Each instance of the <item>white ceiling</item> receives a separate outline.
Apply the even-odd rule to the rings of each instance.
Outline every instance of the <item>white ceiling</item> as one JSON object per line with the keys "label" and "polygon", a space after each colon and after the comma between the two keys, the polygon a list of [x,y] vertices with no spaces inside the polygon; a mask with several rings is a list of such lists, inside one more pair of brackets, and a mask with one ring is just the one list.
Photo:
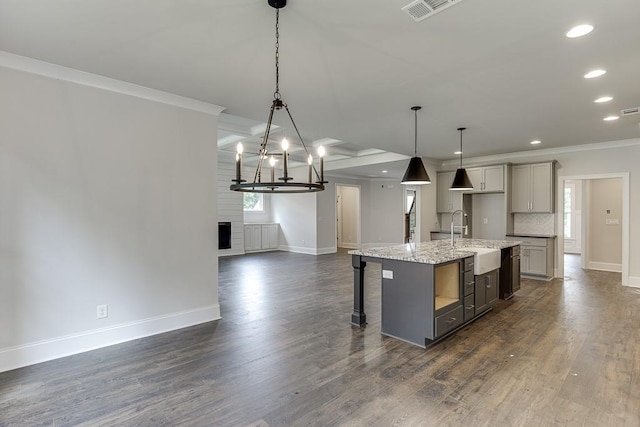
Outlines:
{"label": "white ceiling", "polygon": [[[424,107],[418,114],[418,154],[436,160],[452,159],[460,141],[456,128],[466,125],[464,155],[470,157],[634,138],[640,137],[640,115],[624,117],[614,122],[603,122],[603,117],[640,104],[640,0],[520,0],[465,0],[418,23],[401,10],[410,0],[290,0],[280,15],[281,91],[306,142],[328,138],[341,141],[335,147],[357,153],[372,148],[408,156],[413,154],[414,131],[412,105]],[[265,123],[274,90],[274,10],[263,0],[0,0],[0,50],[134,83],[227,107],[223,127],[235,121]],[[564,34],[574,25],[588,22],[597,28],[584,38],[568,39]],[[581,77],[593,68],[606,68],[607,75],[590,81]],[[594,104],[593,99],[606,94],[615,98],[608,104]],[[544,142],[534,148],[528,142],[537,138]],[[235,132],[221,130],[220,139]],[[355,171],[356,163],[342,162]]]}

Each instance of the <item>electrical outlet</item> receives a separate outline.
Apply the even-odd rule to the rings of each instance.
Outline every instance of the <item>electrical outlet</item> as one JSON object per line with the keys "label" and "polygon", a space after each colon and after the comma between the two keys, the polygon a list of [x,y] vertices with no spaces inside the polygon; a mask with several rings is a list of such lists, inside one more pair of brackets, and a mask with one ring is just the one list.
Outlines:
{"label": "electrical outlet", "polygon": [[108,316],[108,305],[104,304],[105,305],[98,305],[97,308],[97,317],[98,319],[107,318]]}
{"label": "electrical outlet", "polygon": [[483,224],[488,224],[488,218],[483,218]]}
{"label": "electrical outlet", "polygon": [[382,273],[382,277],[386,279],[393,279],[393,271],[391,270],[384,270],[383,268]]}

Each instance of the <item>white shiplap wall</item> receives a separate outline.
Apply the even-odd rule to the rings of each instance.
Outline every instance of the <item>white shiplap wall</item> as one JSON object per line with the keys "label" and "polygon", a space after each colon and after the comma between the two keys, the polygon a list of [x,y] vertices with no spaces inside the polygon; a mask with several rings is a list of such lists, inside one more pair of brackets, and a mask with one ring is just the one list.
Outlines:
{"label": "white shiplap wall", "polygon": [[226,256],[231,255],[244,254],[244,233],[243,200],[242,193],[229,190],[233,178],[235,178],[235,164],[227,162],[218,161],[217,185],[218,187],[218,222],[224,222],[229,221],[232,223],[231,242],[231,249],[219,250],[218,252],[219,256]]}

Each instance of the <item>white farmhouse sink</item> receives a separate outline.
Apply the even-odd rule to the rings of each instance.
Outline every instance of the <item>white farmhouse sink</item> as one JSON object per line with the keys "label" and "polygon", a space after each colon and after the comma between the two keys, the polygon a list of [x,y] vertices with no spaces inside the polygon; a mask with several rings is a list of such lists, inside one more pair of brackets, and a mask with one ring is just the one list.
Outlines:
{"label": "white farmhouse sink", "polygon": [[480,275],[496,269],[500,267],[500,250],[480,247],[463,247],[458,250],[465,251],[474,252],[474,275]]}

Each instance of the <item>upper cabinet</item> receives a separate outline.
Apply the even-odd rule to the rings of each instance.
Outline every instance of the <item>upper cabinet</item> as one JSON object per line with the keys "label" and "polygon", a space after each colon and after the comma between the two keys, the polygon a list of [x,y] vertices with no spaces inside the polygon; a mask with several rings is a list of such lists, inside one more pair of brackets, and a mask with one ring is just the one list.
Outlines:
{"label": "upper cabinet", "polygon": [[553,178],[553,162],[513,165],[511,169],[511,212],[516,213],[553,213],[554,209],[553,197],[554,193]]}
{"label": "upper cabinet", "polygon": [[504,192],[504,187],[505,165],[497,165],[495,166],[489,166],[472,168],[466,169],[468,175],[474,188],[473,193],[492,192]]}
{"label": "upper cabinet", "polygon": [[449,190],[456,172],[437,172],[437,213],[449,213],[462,208],[462,195],[460,191],[455,191]]}

